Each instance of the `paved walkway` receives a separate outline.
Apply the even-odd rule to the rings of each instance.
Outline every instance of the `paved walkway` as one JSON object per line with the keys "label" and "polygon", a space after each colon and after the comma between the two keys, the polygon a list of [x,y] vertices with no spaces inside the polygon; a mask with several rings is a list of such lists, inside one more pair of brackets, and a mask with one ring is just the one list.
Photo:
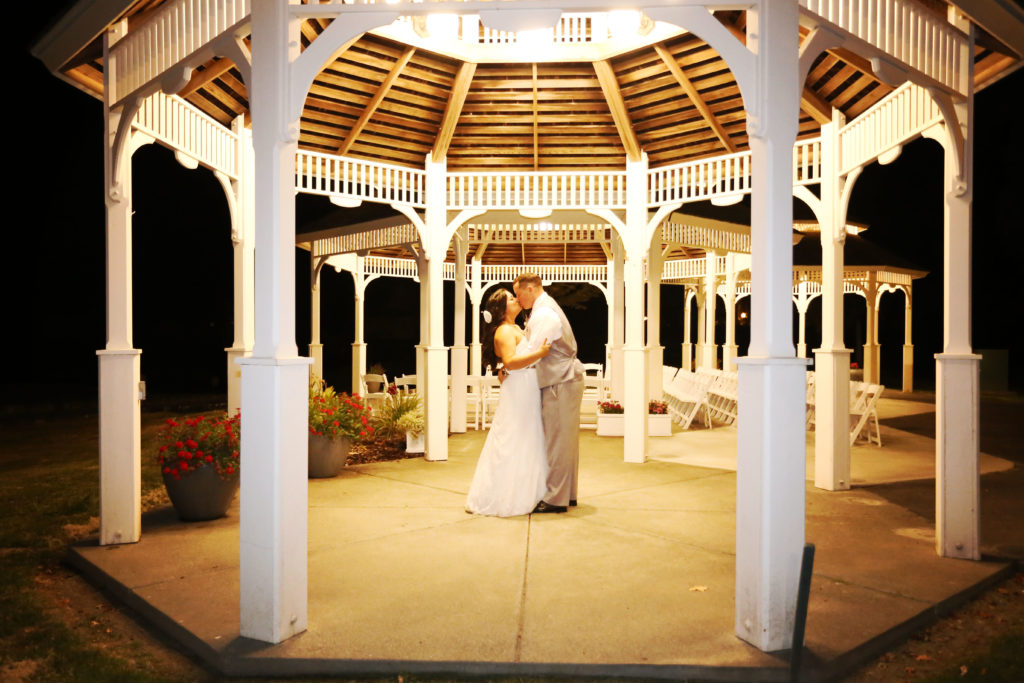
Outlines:
{"label": "paved walkway", "polygon": [[[93,541],[74,548],[72,558],[80,568],[212,665],[226,673],[252,675],[416,673],[608,675],[725,680],[787,680],[788,657],[759,651],[733,636],[735,504],[735,429],[695,429],[651,441],[652,460],[642,465],[622,463],[621,440],[582,432],[580,505],[566,514],[499,519],[467,515],[462,507],[485,434],[473,432],[450,437],[448,462],[432,463],[417,459],[353,466],[333,480],[310,480],[309,537],[309,631],[274,647],[239,637],[238,505],[224,519],[203,523],[181,524],[168,507],[145,515],[141,543],[100,548]],[[1009,571],[1006,562],[945,560],[935,555],[933,522],[871,490],[874,483],[934,477],[934,441],[882,426],[883,447],[856,447],[853,454],[854,490],[830,493],[807,486],[807,540],[818,546],[807,627],[808,666],[829,677],[877,654],[941,612],[967,599]],[[883,416],[932,409],[929,405],[889,400],[882,407]],[[1012,462],[984,455],[983,473],[1010,469]]]}

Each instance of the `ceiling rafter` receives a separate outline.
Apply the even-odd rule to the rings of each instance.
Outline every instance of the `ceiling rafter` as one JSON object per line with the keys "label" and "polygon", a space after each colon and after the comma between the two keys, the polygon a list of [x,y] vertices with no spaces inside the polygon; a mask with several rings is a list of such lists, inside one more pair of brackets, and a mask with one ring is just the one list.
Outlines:
{"label": "ceiling rafter", "polygon": [[831,122],[831,114],[832,106],[808,87],[804,87],[801,96],[801,108],[810,115],[820,124],[826,124]]}
{"label": "ceiling rafter", "polygon": [[616,127],[618,131],[628,158],[632,161],[640,161],[641,153],[639,142],[630,120],[614,71],[608,61],[604,60],[594,61],[593,66]]}
{"label": "ceiling rafter", "polygon": [[666,65],[678,84],[684,91],[728,152],[732,153],[736,152],[737,148],[714,114],[709,108],[698,91],[682,70],[669,50],[662,44],[655,44],[654,48],[661,60]]}
{"label": "ceiling rafter", "polygon": [[538,67],[536,63],[532,63],[532,98],[533,114],[532,119],[534,159],[533,166],[536,171],[539,167],[539,137],[538,90]]}
{"label": "ceiling rafter", "polygon": [[464,62],[458,70],[432,151],[432,158],[435,163],[440,161],[446,157],[460,116],[476,70],[476,64],[472,62]]}
{"label": "ceiling rafter", "polygon": [[415,52],[415,47],[407,47],[393,66],[381,85],[356,122],[338,149],[338,154],[343,155],[350,149],[363,129],[386,96]]}

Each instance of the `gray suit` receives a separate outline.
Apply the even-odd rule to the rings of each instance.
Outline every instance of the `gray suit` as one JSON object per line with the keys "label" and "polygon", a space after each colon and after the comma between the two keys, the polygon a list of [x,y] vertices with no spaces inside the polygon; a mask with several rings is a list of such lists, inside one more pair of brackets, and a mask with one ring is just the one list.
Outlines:
{"label": "gray suit", "polygon": [[[542,417],[549,468],[546,493],[543,500],[552,505],[565,506],[577,498],[577,486],[579,459],[579,423],[583,389],[584,368],[577,357],[577,345],[570,325],[563,312],[554,299],[545,293],[535,300],[526,329],[531,345],[537,347],[546,338],[551,339],[543,328],[557,329],[560,324],[561,337],[551,342],[550,353],[536,364],[538,383],[541,389]],[[549,311],[557,317],[557,324],[550,316]]]}

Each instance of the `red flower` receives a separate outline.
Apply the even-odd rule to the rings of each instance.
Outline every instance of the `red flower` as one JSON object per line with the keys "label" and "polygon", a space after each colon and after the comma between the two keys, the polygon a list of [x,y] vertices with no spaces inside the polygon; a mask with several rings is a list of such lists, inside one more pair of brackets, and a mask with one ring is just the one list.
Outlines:
{"label": "red flower", "polygon": [[205,461],[208,463],[212,463],[213,461],[213,457],[209,455],[205,456]]}

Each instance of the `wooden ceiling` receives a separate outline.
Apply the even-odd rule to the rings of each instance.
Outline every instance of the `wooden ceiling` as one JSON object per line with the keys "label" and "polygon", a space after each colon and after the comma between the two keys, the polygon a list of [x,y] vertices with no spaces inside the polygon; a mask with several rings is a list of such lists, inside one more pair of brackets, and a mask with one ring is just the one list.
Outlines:
{"label": "wooden ceiling", "polygon": [[[748,149],[744,109],[736,82],[720,56],[698,37],[685,33],[598,61],[489,63],[475,64],[373,34],[363,34],[320,73],[309,92],[301,121],[300,147],[419,168],[428,154],[438,159],[446,156],[449,171],[500,169],[509,170],[622,169],[627,157],[646,152],[652,167]],[[802,137],[815,136],[835,106],[851,120],[892,90],[874,76],[866,60],[844,49],[822,53],[811,69],[802,94],[799,130]],[[248,113],[247,93],[238,71],[228,59],[216,58],[197,68],[181,96],[223,124]],[[66,68],[67,75],[98,94],[102,90],[102,50],[88,49]],[[976,77],[980,83],[1015,60],[995,50],[979,45],[976,56]],[[741,40],[745,37],[744,12],[717,12],[716,17]],[[143,0],[128,13],[129,23],[141,22],[162,3],[158,0]],[[309,19],[300,26],[305,46],[321,33],[331,20]],[[930,0],[938,12],[945,3]]]}

